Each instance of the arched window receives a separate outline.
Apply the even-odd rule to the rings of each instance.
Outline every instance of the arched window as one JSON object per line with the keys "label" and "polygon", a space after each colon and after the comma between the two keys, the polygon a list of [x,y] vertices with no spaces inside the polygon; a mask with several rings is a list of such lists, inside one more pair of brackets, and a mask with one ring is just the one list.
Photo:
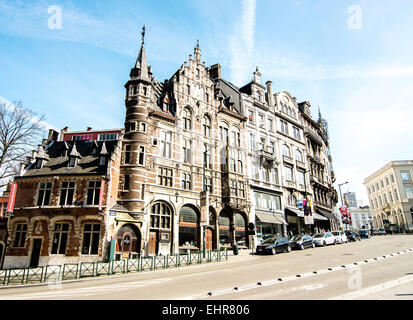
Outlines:
{"label": "arched window", "polygon": [[192,129],[192,114],[189,108],[184,108],[183,115],[184,125],[184,129],[188,130]]}
{"label": "arched window", "polygon": [[211,136],[211,117],[210,119],[209,115],[204,115],[203,120],[203,130],[204,136],[209,137]]}
{"label": "arched window", "polygon": [[169,229],[171,228],[171,224],[172,210],[170,206],[165,203],[159,202],[157,203],[156,203],[152,206],[151,211],[150,224],[151,228],[162,229]]}
{"label": "arched window", "polygon": [[286,145],[284,143],[283,148],[283,155],[289,157],[291,157],[290,152],[290,148]]}
{"label": "arched window", "polygon": [[241,246],[246,246],[247,242],[246,229],[246,223],[244,218],[240,213],[236,213],[234,217],[235,227],[235,237],[236,243],[240,245]]}
{"label": "arched window", "polygon": [[184,246],[199,247],[199,216],[193,207],[188,205],[184,205],[181,209],[179,213],[179,246]]}
{"label": "arched window", "polygon": [[230,223],[231,217],[230,219],[230,214],[228,211],[224,210],[220,212],[219,219],[219,239],[220,243],[222,246],[226,246],[231,245],[231,238]]}
{"label": "arched window", "polygon": [[296,148],[295,154],[296,160],[302,162],[303,162],[302,154],[301,151],[300,151],[297,149]]}

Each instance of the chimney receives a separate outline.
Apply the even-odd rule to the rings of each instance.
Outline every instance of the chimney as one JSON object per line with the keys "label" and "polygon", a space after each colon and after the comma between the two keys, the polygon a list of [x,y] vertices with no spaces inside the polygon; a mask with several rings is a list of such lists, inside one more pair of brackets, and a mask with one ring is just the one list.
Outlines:
{"label": "chimney", "polygon": [[267,89],[267,98],[269,106],[272,107],[274,106],[273,92],[272,87],[272,83],[271,81],[267,81],[266,83]]}
{"label": "chimney", "polygon": [[58,132],[52,129],[49,129],[48,138],[49,141],[57,141],[59,134]]}
{"label": "chimney", "polygon": [[209,72],[211,79],[216,80],[220,78],[221,78],[221,68],[220,64],[214,64],[209,68]]}
{"label": "chimney", "polygon": [[69,127],[65,126],[67,127],[64,127],[64,128],[60,130],[60,140],[58,141],[63,141],[64,139],[64,133],[67,133],[69,131]]}
{"label": "chimney", "polygon": [[87,127],[87,131],[91,131],[92,129],[92,127]]}

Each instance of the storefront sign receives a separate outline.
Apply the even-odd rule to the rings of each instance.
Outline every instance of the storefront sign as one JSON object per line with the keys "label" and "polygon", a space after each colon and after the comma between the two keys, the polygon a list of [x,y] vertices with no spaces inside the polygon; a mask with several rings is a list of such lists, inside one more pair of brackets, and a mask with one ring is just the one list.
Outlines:
{"label": "storefront sign", "polygon": [[8,213],[12,213],[14,209],[15,200],[16,196],[17,188],[17,183],[13,183],[11,187],[11,189],[8,203],[7,210]]}

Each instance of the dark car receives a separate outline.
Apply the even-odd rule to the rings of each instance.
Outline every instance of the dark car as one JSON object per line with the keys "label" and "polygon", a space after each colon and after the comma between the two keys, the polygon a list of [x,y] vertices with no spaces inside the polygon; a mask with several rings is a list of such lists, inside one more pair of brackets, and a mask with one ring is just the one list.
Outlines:
{"label": "dark car", "polygon": [[346,230],[345,233],[347,237],[348,241],[359,241],[361,240],[359,234],[357,232],[349,230]]}
{"label": "dark car", "polygon": [[379,229],[377,228],[373,228],[373,235],[375,235],[373,236],[380,235]]}
{"label": "dark car", "polygon": [[256,250],[257,254],[262,254],[269,253],[274,255],[275,254],[279,252],[290,252],[291,248],[289,240],[286,238],[279,238],[277,239],[273,238],[269,238],[259,245],[258,245]]}
{"label": "dark car", "polygon": [[312,247],[313,249],[315,246],[315,245],[311,236],[309,235],[295,235],[290,241],[290,246],[294,249],[298,249],[303,250],[306,248]]}
{"label": "dark car", "polygon": [[364,238],[369,239],[371,237],[369,232],[367,231],[369,230],[363,229],[359,231],[360,237],[362,239]]}

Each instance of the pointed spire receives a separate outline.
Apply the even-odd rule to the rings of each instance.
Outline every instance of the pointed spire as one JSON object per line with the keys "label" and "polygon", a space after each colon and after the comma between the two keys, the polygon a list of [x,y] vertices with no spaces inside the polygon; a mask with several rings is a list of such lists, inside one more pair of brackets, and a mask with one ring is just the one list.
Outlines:
{"label": "pointed spire", "polygon": [[77,150],[76,147],[76,143],[74,142],[72,149],[69,155],[69,157],[72,157],[81,158],[81,156]]}
{"label": "pointed spire", "polygon": [[142,29],[141,35],[142,37],[142,43],[134,68],[132,68],[130,75],[131,78],[136,78],[141,80],[145,80],[149,82],[151,81],[152,69],[148,66],[145,49],[144,42],[145,35],[146,31],[146,29],[145,24]]}
{"label": "pointed spire", "polygon": [[42,145],[38,145],[38,148],[37,153],[35,158],[38,159],[40,159],[48,161],[50,160],[49,156],[45,153]]}
{"label": "pointed spire", "polygon": [[102,145],[102,147],[100,153],[101,157],[102,155],[106,155],[108,154],[105,141],[104,141]]}
{"label": "pointed spire", "polygon": [[194,53],[195,61],[198,63],[202,62],[201,61],[201,50],[199,46],[199,39],[197,39],[197,44],[195,48],[194,49]]}

